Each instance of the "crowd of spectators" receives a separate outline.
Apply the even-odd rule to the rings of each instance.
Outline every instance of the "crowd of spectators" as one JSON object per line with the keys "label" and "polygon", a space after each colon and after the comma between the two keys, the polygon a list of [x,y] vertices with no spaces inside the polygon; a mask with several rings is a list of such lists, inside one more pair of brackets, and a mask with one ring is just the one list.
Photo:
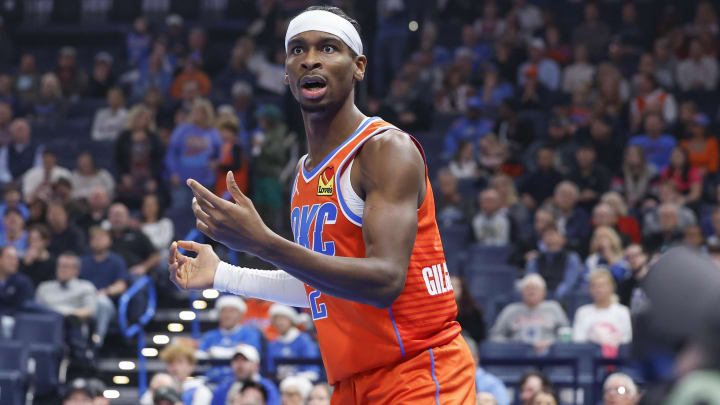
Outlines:
{"label": "crowd of spectators", "polygon": [[[630,316],[646,302],[638,283],[647,273],[649,259],[675,245],[685,245],[720,262],[718,115],[718,16],[712,1],[698,1],[682,10],[671,2],[633,1],[623,2],[527,1],[439,2],[423,13],[408,2],[377,0],[371,20],[368,82],[359,87],[358,102],[366,114],[379,115],[436,147],[428,149],[440,230],[466,228],[470,245],[508,249],[521,289],[495,319],[472,302],[473,292],[461,278],[453,278],[461,323],[474,339],[527,342],[541,352],[560,339],[601,344],[606,355],[632,339]],[[39,66],[34,52],[17,47],[11,68],[0,73],[0,181],[4,185],[0,210],[0,300],[3,317],[41,304],[77,321],[93,319],[94,343],[101,346],[119,295],[136,279],[146,274],[165,280],[162,262],[176,230],[164,211],[187,208],[190,196],[184,181],[192,177],[221,196],[225,194],[224,172],[232,171],[243,192],[249,193],[265,222],[278,232],[286,228],[284,200],[303,146],[302,128],[292,121],[297,112],[283,85],[282,34],[298,4],[267,1],[251,11],[257,18],[223,55],[214,51],[207,31],[172,14],[161,22],[138,16],[126,38],[123,59],[101,50],[84,66],[73,46],[59,48],[55,66]],[[237,350],[235,341],[216,344],[206,337],[195,352],[167,354],[168,362],[183,362],[182,371],[168,370],[176,381],[190,370],[196,358],[220,353],[249,363],[230,367],[245,374],[271,352],[318,356],[296,324],[295,313],[274,306],[271,351]],[[86,138],[113,146],[113,162],[95,162],[93,153],[80,153],[74,165],[60,166],[57,150],[44,144],[38,129],[64,122],[78,100],[107,100],[95,113]],[[244,303],[223,301],[217,338],[237,334]],[[283,376],[317,379],[319,370],[277,368]],[[286,390],[307,398],[311,390],[296,380]],[[68,296],[50,303],[44,291],[55,288]],[[341,2],[351,15],[362,10],[356,3]],[[469,278],[473,276],[452,267],[452,273]],[[585,305],[572,305],[584,293]],[[253,338],[242,342],[259,350]],[[416,33],[407,22],[417,17]],[[217,371],[230,379],[229,369]]]}

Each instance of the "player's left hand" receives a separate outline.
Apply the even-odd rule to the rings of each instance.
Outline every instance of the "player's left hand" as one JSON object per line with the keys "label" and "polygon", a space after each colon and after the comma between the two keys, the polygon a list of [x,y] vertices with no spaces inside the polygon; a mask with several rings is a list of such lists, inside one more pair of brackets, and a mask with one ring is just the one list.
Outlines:
{"label": "player's left hand", "polygon": [[226,178],[228,190],[235,202],[227,201],[217,196],[193,179],[189,179],[187,183],[194,195],[192,207],[196,220],[196,227],[205,235],[223,244],[229,248],[238,251],[245,251],[257,255],[266,244],[272,232],[263,222],[253,205],[250,199],[243,194],[237,185],[231,172],[228,172]]}

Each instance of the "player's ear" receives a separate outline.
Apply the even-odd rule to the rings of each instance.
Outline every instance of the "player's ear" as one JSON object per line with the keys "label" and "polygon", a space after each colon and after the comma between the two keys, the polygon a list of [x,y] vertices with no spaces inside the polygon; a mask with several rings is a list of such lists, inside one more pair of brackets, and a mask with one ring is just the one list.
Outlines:
{"label": "player's ear", "polygon": [[285,85],[289,85],[289,78],[287,73],[285,73],[284,76],[284,83]]}
{"label": "player's ear", "polygon": [[366,56],[362,55],[357,55],[354,59],[355,68],[353,77],[357,81],[362,81],[364,78],[366,68],[367,64],[367,60]]}

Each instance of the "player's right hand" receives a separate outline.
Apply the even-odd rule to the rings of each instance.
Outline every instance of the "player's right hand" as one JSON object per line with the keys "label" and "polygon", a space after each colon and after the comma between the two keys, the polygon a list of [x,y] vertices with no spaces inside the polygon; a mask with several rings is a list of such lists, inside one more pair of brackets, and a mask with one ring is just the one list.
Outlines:
{"label": "player's right hand", "polygon": [[[210,245],[197,243],[192,241],[178,241],[171,244],[168,258],[169,266],[170,280],[181,289],[190,290],[197,290],[211,288],[213,287],[216,269],[220,261]],[[179,248],[195,252],[198,255],[194,258],[182,254],[178,249]]]}

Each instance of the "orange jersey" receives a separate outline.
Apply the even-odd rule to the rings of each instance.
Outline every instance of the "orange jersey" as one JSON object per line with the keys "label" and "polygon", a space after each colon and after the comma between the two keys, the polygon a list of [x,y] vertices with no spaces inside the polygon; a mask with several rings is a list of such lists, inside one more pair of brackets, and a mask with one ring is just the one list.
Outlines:
{"label": "orange jersey", "polygon": [[[460,333],[461,328],[455,320],[457,311],[435,217],[434,200],[426,169],[426,196],[418,211],[418,228],[403,291],[390,307],[383,309],[327,295],[306,284],[306,289],[329,382],[334,384],[355,374],[387,365],[409,357],[421,351],[447,343]],[[344,171],[353,160],[361,146],[373,136],[387,130],[397,128],[377,117],[365,119],[356,131],[311,171],[305,170],[305,157],[302,158],[291,196],[291,225],[296,243],[320,253],[337,256],[362,258],[366,256],[362,228],[362,216],[352,212],[342,194],[340,180]]]}

